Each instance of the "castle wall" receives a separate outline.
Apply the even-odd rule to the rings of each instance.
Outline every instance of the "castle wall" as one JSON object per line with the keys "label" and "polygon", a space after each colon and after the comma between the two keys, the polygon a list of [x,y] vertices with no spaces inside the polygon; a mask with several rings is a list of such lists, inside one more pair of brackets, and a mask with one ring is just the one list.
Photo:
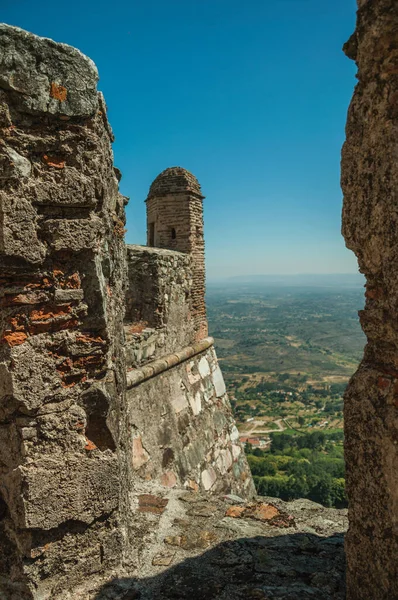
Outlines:
{"label": "castle wall", "polygon": [[[250,496],[253,487],[237,437],[211,340],[206,338],[201,200],[189,187],[197,184],[183,173],[185,199],[195,212],[184,212],[190,221],[185,247],[174,246],[188,257],[152,251],[131,251],[127,318],[124,322],[126,271],[124,232],[124,198],[119,195],[110,144],[112,138],[102,97],[96,93],[97,73],[92,62],[74,49],[0,24],[0,596],[10,600],[92,600],[102,582],[115,578],[115,590],[124,575],[158,574],[160,568],[221,540],[258,535],[279,539],[281,526],[291,537],[271,568],[275,547],[248,549],[247,540],[223,549],[205,573],[206,580],[200,589],[186,564],[179,564],[167,579],[140,583],[141,589],[160,589],[165,598],[205,592],[231,598],[265,595],[258,588],[260,574],[271,574],[262,588],[280,595],[307,593],[343,598],[339,581],[326,586],[324,569],[317,560],[319,572],[308,571],[309,532],[331,534],[336,528],[329,518],[323,531],[317,515],[310,530],[303,523],[301,500],[293,516],[275,509],[275,503],[232,507],[226,512],[224,502],[195,494],[182,495],[185,489],[217,493],[228,491]],[[398,174],[396,156],[397,123],[398,9],[394,0],[359,1],[357,30],[346,46],[346,53],[358,63],[358,84],[349,110],[342,166],[342,185],[344,193],[343,232],[367,279],[366,306],[359,318],[369,341],[361,364],[345,395],[345,428],[350,527],[346,542],[348,600],[398,598],[398,551],[397,398],[398,226],[395,207]],[[133,340],[126,374],[123,326],[143,336]],[[283,573],[286,547],[294,556],[304,552],[301,563]],[[178,205],[181,189],[170,191],[168,180],[157,190]],[[136,597],[133,578],[122,591],[118,597]],[[224,567],[222,582],[211,580],[213,564]],[[319,556],[325,555],[336,542],[333,535],[319,548]],[[291,538],[300,529],[306,536],[296,542]],[[116,596],[104,587],[103,599]],[[286,591],[281,587],[290,577],[292,586]],[[310,502],[308,512],[323,510]],[[177,547],[176,553],[166,554],[164,548]],[[239,588],[229,594],[229,581]],[[251,580],[250,589],[239,584]],[[181,269],[182,282],[174,278]],[[303,585],[297,589],[298,573]]]}
{"label": "castle wall", "polygon": [[[204,257],[202,197],[199,184],[194,176],[179,166],[164,170],[151,186],[147,200],[148,242],[154,233],[153,243],[162,247],[127,246],[128,281],[125,322],[126,340],[128,403],[130,410],[133,454],[132,459],[133,472],[144,481],[153,481],[166,487],[183,486],[197,491],[234,492],[248,497],[255,492],[246,460],[239,441],[224,383],[211,338],[204,337],[205,330],[200,324],[205,318],[205,312],[197,312],[198,300],[204,305]],[[175,246],[179,251],[169,250]]]}
{"label": "castle wall", "polygon": [[121,349],[125,275],[124,242],[124,198],[119,194],[110,144],[113,138],[106,117],[106,108],[96,89],[98,76],[94,64],[75,49],[37,37],[16,28],[0,25],[0,167],[0,596],[11,600],[27,598],[54,598],[77,583],[121,562],[122,535],[120,524],[120,504],[124,458],[119,442],[123,434],[123,414],[125,370]]}
{"label": "castle wall", "polygon": [[[154,234],[152,246],[189,253],[191,249],[190,235],[191,231],[190,222],[191,211],[190,206],[190,198],[188,193],[178,195],[166,192],[160,197],[154,197],[147,201],[147,217],[148,227],[147,234],[148,238],[147,242],[150,246],[151,236],[151,230],[150,225],[154,223]],[[202,211],[202,200],[198,198],[196,208]],[[172,229],[175,229],[175,237],[172,237]]]}
{"label": "castle wall", "polygon": [[[233,491],[250,496],[254,488],[237,435],[211,339],[206,338],[196,319],[197,276],[202,267],[191,253],[124,246],[125,198],[118,193],[119,172],[113,167],[112,133],[106,118],[106,106],[96,87],[98,76],[94,64],[76,49],[0,24],[0,538],[0,597],[9,600],[91,600],[102,583],[133,572],[146,544],[141,522],[145,513],[150,527],[153,506],[146,506],[146,492],[159,494],[154,501],[178,487],[210,492]],[[204,283],[200,295],[204,307]]]}
{"label": "castle wall", "polygon": [[360,321],[367,338],[364,357],[345,394],[345,431],[346,481],[349,500],[349,530],[346,540],[347,564],[347,599],[352,600],[398,598],[398,400],[398,331],[397,327],[398,303],[398,222],[397,205],[398,173],[397,150],[398,128],[398,48],[398,4],[393,0],[361,1],[359,5],[356,31],[344,47],[347,55],[356,61],[358,68],[358,81],[348,114],[345,142],[342,155],[342,186],[344,194],[343,231],[347,246],[355,252],[361,272],[366,276],[366,307],[360,314]]}
{"label": "castle wall", "polygon": [[254,494],[253,483],[239,439],[239,435],[233,418],[222,375],[210,337],[207,350],[200,351],[204,344],[197,344],[197,354],[194,346],[188,348],[189,353],[181,353],[181,358],[171,355],[169,364],[166,356],[160,363],[161,372],[153,377],[143,369],[143,373],[148,379],[137,385],[138,377],[132,378],[132,386],[127,393],[133,445],[137,449],[132,458],[132,468],[143,481],[153,480],[166,487],[183,486],[188,489],[207,491],[214,493],[231,492],[246,497]]}
{"label": "castle wall", "polygon": [[211,338],[196,342],[195,322],[192,315],[193,293],[192,264],[193,259],[190,254],[162,249],[137,246],[127,246],[128,282],[125,319],[129,418],[131,435],[132,461],[132,472],[143,481],[152,480],[166,487],[183,486],[191,489],[215,492],[230,491],[247,496],[255,493],[246,460],[239,441],[224,383]]}
{"label": "castle wall", "polygon": [[148,247],[127,245],[128,283],[126,295],[126,307],[125,322],[127,367],[135,367],[188,345],[195,339],[194,323],[192,319],[192,260],[190,255],[184,253]]}

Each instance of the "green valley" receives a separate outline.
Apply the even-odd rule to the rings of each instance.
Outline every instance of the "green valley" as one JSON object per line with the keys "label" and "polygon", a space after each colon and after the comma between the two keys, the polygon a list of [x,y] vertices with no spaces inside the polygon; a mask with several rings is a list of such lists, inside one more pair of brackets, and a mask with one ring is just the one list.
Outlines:
{"label": "green valley", "polygon": [[286,499],[307,497],[326,505],[344,506],[343,412],[343,393],[348,381],[361,359],[365,341],[358,319],[358,311],[363,305],[363,287],[360,278],[345,276],[341,281],[331,278],[329,286],[327,276],[321,280],[304,284],[288,278],[284,281],[231,281],[226,284],[209,284],[207,298],[210,332],[215,338],[216,346],[241,438],[246,448],[258,492],[263,495],[273,495]]}

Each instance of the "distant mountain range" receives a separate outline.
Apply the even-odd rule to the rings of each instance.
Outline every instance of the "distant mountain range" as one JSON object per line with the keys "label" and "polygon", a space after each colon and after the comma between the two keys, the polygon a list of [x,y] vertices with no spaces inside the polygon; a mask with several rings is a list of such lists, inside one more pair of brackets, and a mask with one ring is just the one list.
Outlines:
{"label": "distant mountain range", "polygon": [[350,274],[308,274],[286,275],[243,275],[231,277],[223,279],[215,279],[209,280],[209,285],[216,284],[222,284],[230,286],[237,285],[281,286],[320,287],[328,287],[339,288],[344,287],[355,288],[362,287],[365,283],[365,279],[363,275],[359,273],[354,273]]}

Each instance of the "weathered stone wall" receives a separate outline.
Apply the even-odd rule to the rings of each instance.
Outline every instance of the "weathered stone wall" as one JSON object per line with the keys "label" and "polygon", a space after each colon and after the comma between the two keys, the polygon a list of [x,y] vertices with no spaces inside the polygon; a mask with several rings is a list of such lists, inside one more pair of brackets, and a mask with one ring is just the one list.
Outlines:
{"label": "weathered stone wall", "polygon": [[205,337],[202,199],[188,193],[189,239],[184,252],[131,247],[127,251],[124,242],[125,198],[118,193],[119,172],[113,167],[112,137],[102,96],[97,91],[97,72],[94,64],[77,50],[5,25],[0,25],[0,538],[0,600],[91,600],[104,581],[132,573],[142,559],[148,530],[141,528],[142,512],[153,512],[164,494],[182,487],[210,492],[233,491],[249,497],[255,489],[240,444],[211,340]]}
{"label": "weathered stone wall", "polygon": [[[203,237],[203,227],[196,233],[197,219],[202,219],[202,198],[199,185],[194,177],[183,169],[175,168],[164,171],[151,186],[147,202],[149,223],[155,223],[154,243],[167,246],[170,241],[174,241],[180,252],[161,248],[128,246],[128,284],[125,321],[128,395],[133,450],[132,461],[133,473],[144,482],[150,480],[167,487],[181,486],[210,492],[233,491],[246,497],[254,494],[254,488],[247,462],[238,439],[239,435],[234,423],[222,376],[211,340],[203,337],[204,330],[200,325],[205,315],[194,310],[199,295],[204,303],[204,271],[199,275],[203,282],[199,291],[198,286],[198,268],[204,268],[204,256],[197,254],[196,237]],[[176,239],[171,239],[171,223],[175,226]]]}
{"label": "weathered stone wall", "polygon": [[239,434],[233,418],[222,375],[214,349],[211,345],[208,349],[148,380],[129,389],[127,395],[129,410],[130,429],[133,439],[132,468],[143,482],[153,480],[166,487],[182,486],[196,490],[210,491],[214,493],[232,492],[248,498],[254,494],[254,488],[248,465],[239,441]]}
{"label": "weathered stone wall", "polygon": [[0,25],[0,369],[0,597],[8,599],[63,597],[64,590],[114,567],[121,561],[122,529],[118,514],[124,461],[122,448],[125,368],[121,351],[125,277],[124,222],[124,198],[119,194],[111,150],[112,134],[107,121],[105,103],[96,90],[98,76],[94,64],[74,48],[28,34],[16,28]]}
{"label": "weathered stone wall", "polygon": [[398,3],[394,0],[363,1],[359,3],[356,31],[345,46],[345,51],[358,65],[358,83],[349,109],[346,132],[347,137],[342,156],[342,186],[344,194],[343,231],[347,245],[357,256],[360,269],[366,277],[366,307],[360,314],[360,320],[368,341],[361,365],[349,384],[345,397],[345,440],[347,471],[346,477],[349,500],[349,530],[346,541],[348,599],[353,600],[368,598],[375,600],[398,598],[398,298],[398,214],[397,210],[398,168]]}
{"label": "weathered stone wall", "polygon": [[140,246],[127,246],[128,274],[128,286],[126,296],[126,307],[125,322],[127,366],[137,366],[188,345],[194,341],[196,336],[194,322],[192,318],[192,260],[190,255],[179,252]]}
{"label": "weathered stone wall", "polygon": [[165,170],[155,179],[150,188],[146,202],[147,208],[148,245],[188,253],[192,260],[192,284],[191,288],[192,308],[192,317],[196,333],[197,340],[207,336],[208,331],[205,302],[205,270],[204,247],[203,208],[203,197],[199,183],[193,175],[181,167],[173,167]]}

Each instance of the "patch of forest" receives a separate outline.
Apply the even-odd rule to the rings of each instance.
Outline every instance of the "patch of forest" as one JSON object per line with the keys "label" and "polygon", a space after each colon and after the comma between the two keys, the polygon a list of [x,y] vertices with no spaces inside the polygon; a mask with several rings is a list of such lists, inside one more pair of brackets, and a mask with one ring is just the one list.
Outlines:
{"label": "patch of forest", "polygon": [[345,491],[343,444],[343,431],[330,432],[316,431],[308,433],[270,433],[271,443],[269,449],[265,450],[254,448],[247,442],[245,449],[258,494],[265,496],[272,496],[287,500],[299,498],[306,498],[329,507],[343,508],[347,506]]}

